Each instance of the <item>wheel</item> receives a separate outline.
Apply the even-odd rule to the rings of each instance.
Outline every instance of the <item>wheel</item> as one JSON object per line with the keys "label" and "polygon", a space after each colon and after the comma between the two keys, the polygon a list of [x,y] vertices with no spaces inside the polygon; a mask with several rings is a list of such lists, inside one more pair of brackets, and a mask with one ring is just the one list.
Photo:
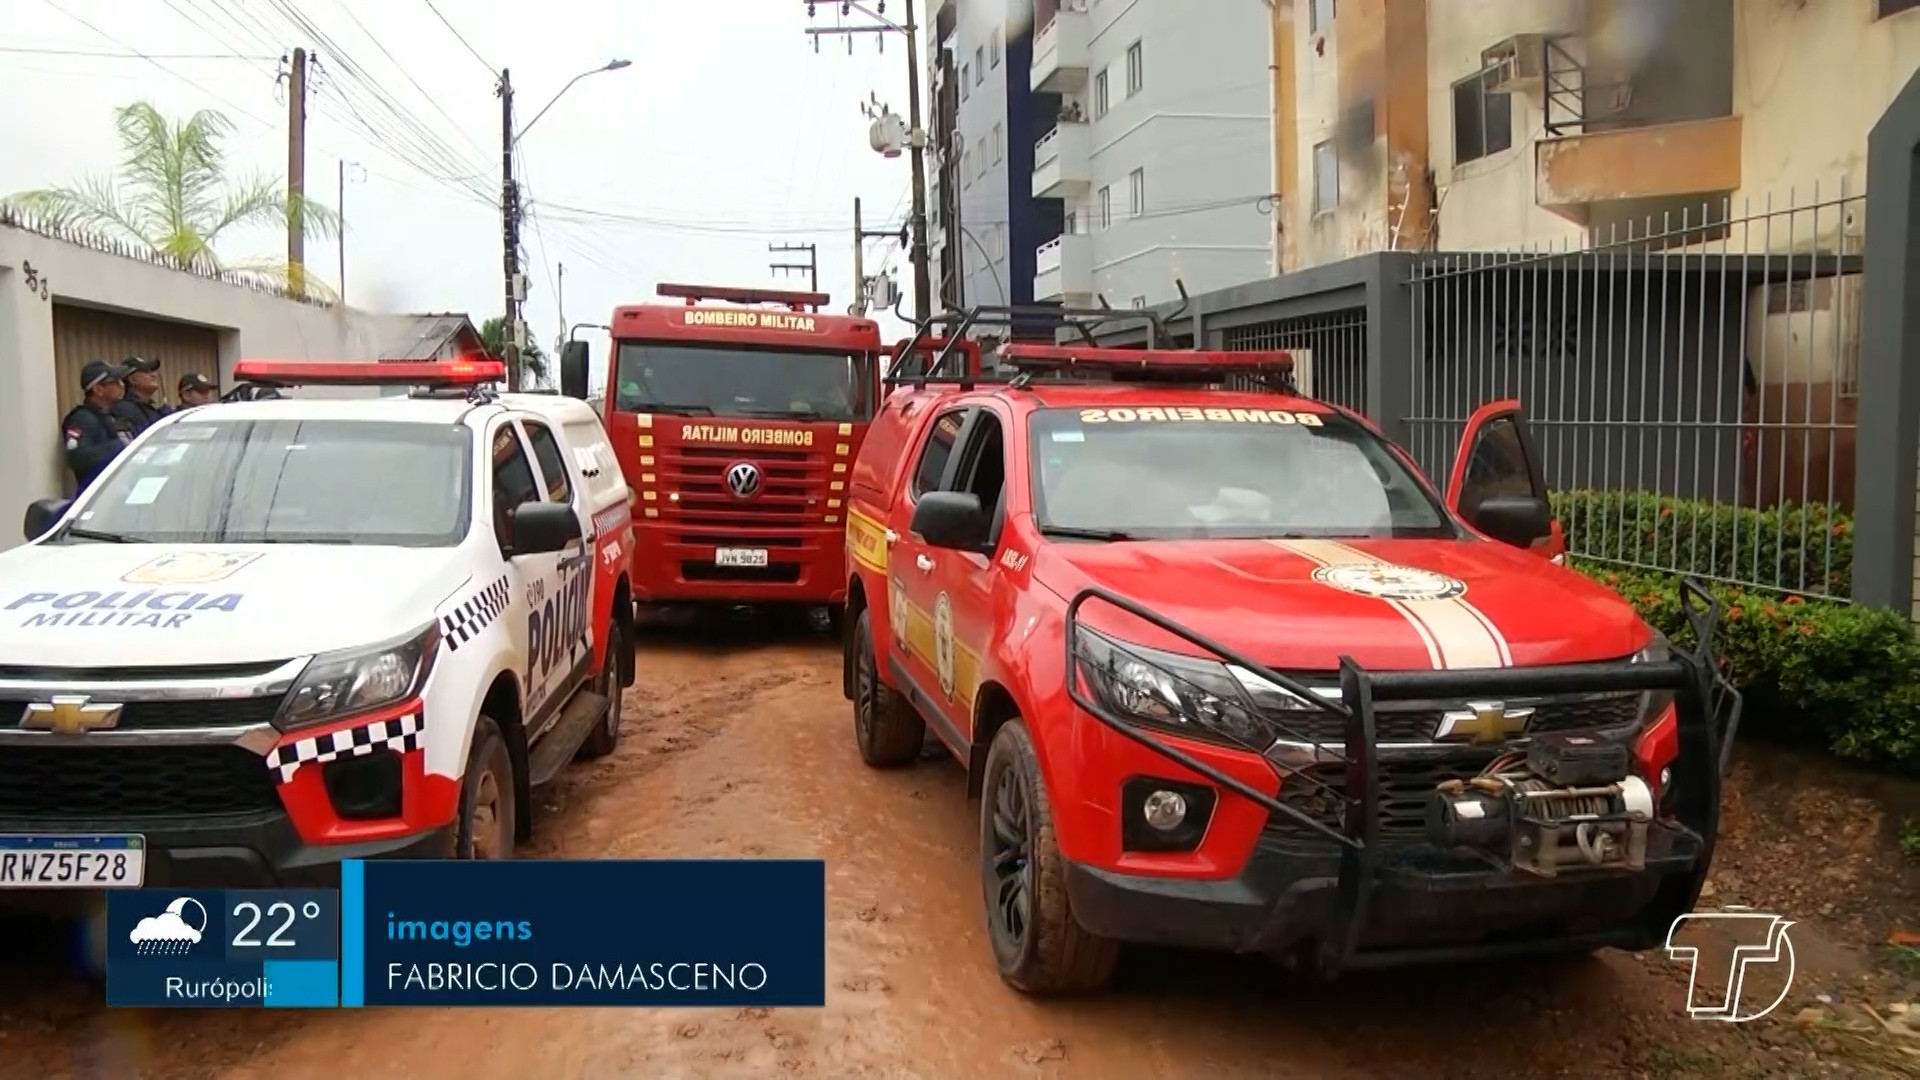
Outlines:
{"label": "wheel", "polygon": [[925,722],[906,699],[882,682],[878,675],[869,611],[863,610],[855,623],[855,682],[854,715],[857,740],[862,760],[871,767],[892,767],[910,763],[918,757],[925,737]]}
{"label": "wheel", "polygon": [[1049,802],[1030,735],[1017,716],[1000,727],[990,748],[983,780],[980,823],[982,883],[990,938],[1001,979],[1018,990],[1037,995],[1084,993],[1103,989],[1110,983],[1119,955],[1119,943],[1086,932],[1073,915],[1066,886],[1064,860],[1057,847]]}
{"label": "wheel", "polygon": [[477,720],[471,749],[462,782],[458,816],[450,846],[449,857],[457,859],[492,860],[511,859],[514,847],[516,787],[512,761],[505,742],[495,722],[483,714]]}
{"label": "wheel", "polygon": [[576,758],[583,760],[605,757],[613,752],[619,743],[622,714],[620,667],[623,657],[630,655],[623,628],[617,619],[610,619],[606,631],[606,648],[602,671],[592,686],[593,692],[604,695],[610,700],[606,719],[591,732],[580,748]]}

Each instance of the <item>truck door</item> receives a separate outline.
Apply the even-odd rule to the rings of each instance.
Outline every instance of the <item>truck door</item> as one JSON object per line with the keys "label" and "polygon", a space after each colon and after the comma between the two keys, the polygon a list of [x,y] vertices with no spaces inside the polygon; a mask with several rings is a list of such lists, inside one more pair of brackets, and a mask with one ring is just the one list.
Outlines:
{"label": "truck door", "polygon": [[934,566],[932,571],[935,669],[939,694],[934,701],[960,733],[971,742],[974,710],[980,680],[980,661],[999,618],[992,586],[997,576],[996,560],[1004,518],[1007,487],[1007,420],[985,405],[975,408],[965,424],[942,489],[974,494],[993,521],[987,544],[979,551],[929,550]]}
{"label": "truck door", "polygon": [[[586,632],[591,551],[583,539],[556,553],[515,557],[526,605],[526,650],[522,676],[530,742],[538,737],[563,704],[580,671],[591,663],[591,649]],[[551,431],[540,421],[528,419],[518,424],[527,447],[520,451],[533,490],[527,500],[566,504],[580,513],[580,499]],[[581,520],[581,537],[593,534],[590,520]]]}
{"label": "truck door", "polygon": [[[945,409],[932,420],[920,445],[914,470],[898,490],[888,521],[889,535],[895,538],[888,559],[889,624],[894,637],[892,653],[898,658],[901,672],[922,701],[940,703],[947,701],[938,648],[942,614],[935,609],[941,592],[935,574],[938,559],[948,553],[934,551],[911,531],[911,518],[920,495],[944,488],[959,463],[955,450],[973,407],[958,406]],[[949,723],[936,724],[949,741],[959,736]],[[945,612],[951,638],[951,610]]]}
{"label": "truck door", "polygon": [[[1447,496],[1449,508],[1477,528],[1482,528],[1482,509],[1489,500],[1531,498],[1550,506],[1541,457],[1526,425],[1520,401],[1509,399],[1484,404],[1469,419],[1451,470]],[[1565,546],[1560,523],[1550,515],[1545,529],[1523,546],[1557,562],[1564,562]]]}

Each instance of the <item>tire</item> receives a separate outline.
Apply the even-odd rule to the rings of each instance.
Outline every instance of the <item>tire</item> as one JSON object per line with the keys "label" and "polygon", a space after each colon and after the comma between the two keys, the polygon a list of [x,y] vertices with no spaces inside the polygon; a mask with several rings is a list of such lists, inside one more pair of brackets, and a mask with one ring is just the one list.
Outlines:
{"label": "tire", "polygon": [[925,738],[925,722],[909,702],[880,679],[872,636],[870,612],[863,610],[855,623],[854,692],[853,704],[856,739],[862,759],[870,767],[887,768],[910,764],[918,758]]}
{"label": "tire", "polygon": [[512,859],[515,835],[516,784],[511,756],[496,723],[483,714],[478,717],[462,783],[458,811],[448,857],[467,860]]}
{"label": "tire", "polygon": [[1050,804],[1030,736],[1022,720],[1015,716],[998,730],[988,753],[981,796],[981,878],[990,940],[1001,979],[1019,991],[1036,996],[1083,994],[1104,990],[1110,983],[1119,957],[1119,942],[1093,935],[1080,926],[1072,910],[1065,879],[1066,865],[1057,846]]}
{"label": "tire", "polygon": [[608,756],[617,748],[620,739],[622,715],[620,665],[623,657],[630,654],[630,647],[619,619],[610,619],[606,631],[606,647],[602,671],[592,686],[592,691],[609,697],[609,707],[605,720],[593,730],[583,742],[576,756],[576,760],[590,760]]}

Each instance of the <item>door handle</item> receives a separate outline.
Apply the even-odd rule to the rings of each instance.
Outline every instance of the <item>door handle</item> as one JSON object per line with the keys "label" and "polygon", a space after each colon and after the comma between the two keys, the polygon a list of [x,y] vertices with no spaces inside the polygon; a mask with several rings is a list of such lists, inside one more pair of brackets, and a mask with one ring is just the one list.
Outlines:
{"label": "door handle", "polygon": [[900,538],[900,533],[890,528],[885,531],[885,542],[889,545],[896,543]]}
{"label": "door handle", "polygon": [[924,573],[928,573],[932,571],[935,565],[933,560],[927,555],[923,554],[918,554],[915,561],[917,569]]}

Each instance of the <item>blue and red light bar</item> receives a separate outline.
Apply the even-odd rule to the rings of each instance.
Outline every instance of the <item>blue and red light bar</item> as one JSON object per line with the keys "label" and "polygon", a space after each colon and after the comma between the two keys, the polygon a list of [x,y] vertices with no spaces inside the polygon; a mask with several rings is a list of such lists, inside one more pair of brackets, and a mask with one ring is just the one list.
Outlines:
{"label": "blue and red light bar", "polygon": [[443,387],[466,387],[507,381],[505,364],[496,360],[410,361],[354,362],[255,360],[242,360],[235,364],[234,378],[238,381],[281,386],[320,385]]}
{"label": "blue and red light bar", "polygon": [[711,286],[687,284],[661,283],[656,288],[656,294],[662,297],[685,299],[690,307],[703,299],[744,305],[761,304],[781,304],[795,311],[816,311],[830,303],[830,294],[817,292],[778,290],[744,287]]}
{"label": "blue and red light bar", "polygon": [[1123,377],[1126,373],[1189,376],[1290,373],[1295,365],[1290,352],[1282,350],[1241,351],[1174,349],[1101,348],[1072,345],[1043,345],[1011,343],[999,347],[998,356],[1003,364],[1022,370],[1074,370],[1099,371]]}

